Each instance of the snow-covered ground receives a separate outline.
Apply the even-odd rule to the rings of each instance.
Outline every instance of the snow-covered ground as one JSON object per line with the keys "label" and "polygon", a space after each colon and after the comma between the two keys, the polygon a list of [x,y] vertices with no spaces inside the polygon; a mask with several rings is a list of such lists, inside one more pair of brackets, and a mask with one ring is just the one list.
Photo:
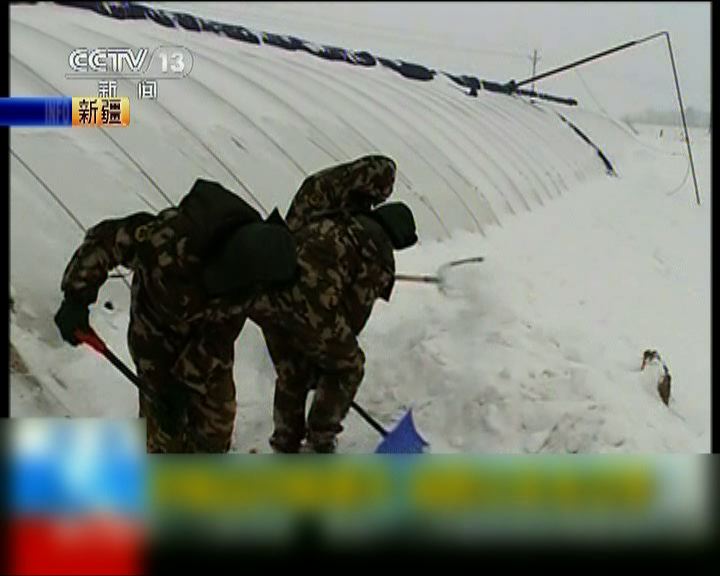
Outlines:
{"label": "snow-covered ground", "polygon": [[[69,45],[101,45],[113,38],[140,45],[175,41],[196,53],[195,82],[160,84],[158,104],[139,103],[130,129],[107,131],[12,129],[11,180],[11,340],[32,374],[11,373],[11,413],[15,416],[48,415],[125,417],[136,413],[136,391],[114,369],[91,352],[62,345],[51,318],[60,301],[59,284],[63,268],[83,235],[38,179],[87,227],[104,218],[164,205],[160,190],[177,200],[198,175],[214,177],[236,190],[239,177],[267,208],[287,206],[304,173],[378,149],[398,159],[402,175],[396,192],[417,211],[422,242],[397,256],[400,273],[433,273],[445,261],[483,254],[486,262],[453,270],[446,295],[427,285],[399,283],[390,304],[378,303],[361,340],[369,362],[357,401],[388,426],[409,406],[434,452],[708,452],[710,448],[710,328],[711,140],[707,131],[693,130],[691,137],[703,205],[696,205],[683,142],[673,129],[635,125],[636,135],[624,124],[582,109],[555,108],[578,125],[605,151],[620,177],[607,177],[595,153],[558,120],[549,105],[535,106],[496,94],[470,99],[439,78],[425,85],[381,69],[365,70],[274,49],[171,30],[147,23],[120,23],[85,12],[57,7],[13,7],[11,13],[11,91],[16,95],[90,92],[97,88],[63,78]],[[236,343],[236,379],[239,403],[234,449],[268,451],[274,371],[258,329],[249,322]],[[129,362],[125,339],[129,293],[122,281],[108,281],[92,314],[93,325],[120,357]],[[661,403],[651,372],[638,371],[644,349],[658,349],[673,375],[670,408]],[[348,452],[372,452],[379,438],[355,413],[349,414],[339,449]],[[253,22],[224,12],[218,18],[262,27],[262,13]],[[319,82],[329,99],[312,98]],[[316,39],[301,28],[296,35]],[[273,67],[284,70],[284,84]]]}

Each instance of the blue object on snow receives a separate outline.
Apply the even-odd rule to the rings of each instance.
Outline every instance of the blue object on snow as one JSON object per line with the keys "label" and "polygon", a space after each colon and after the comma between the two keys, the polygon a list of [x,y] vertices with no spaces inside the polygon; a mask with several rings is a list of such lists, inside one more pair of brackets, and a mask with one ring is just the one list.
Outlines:
{"label": "blue object on snow", "polygon": [[377,448],[375,453],[384,454],[416,454],[423,453],[425,447],[430,445],[420,435],[416,429],[413,421],[411,411],[408,411],[399,422],[394,429],[387,434]]}

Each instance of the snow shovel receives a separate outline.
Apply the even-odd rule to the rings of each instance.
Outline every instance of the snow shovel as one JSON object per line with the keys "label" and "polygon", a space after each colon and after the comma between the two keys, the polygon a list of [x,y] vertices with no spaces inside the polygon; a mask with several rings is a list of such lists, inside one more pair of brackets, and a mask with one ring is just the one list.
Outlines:
{"label": "snow shovel", "polygon": [[[82,343],[86,344],[102,355],[128,379],[134,384],[143,395],[151,401],[155,402],[157,399],[153,393],[149,391],[140,378],[111,351],[104,342],[90,326],[85,332],[78,329],[74,334],[77,340]],[[158,415],[162,420],[167,430],[173,433],[178,432],[178,423],[174,422],[170,412],[159,409]],[[170,408],[177,408],[177,406],[173,406]]]}
{"label": "snow shovel", "polygon": [[408,410],[395,427],[389,432],[383,427],[363,409],[353,401],[351,405],[361,417],[365,420],[383,436],[383,439],[376,449],[374,453],[383,454],[411,454],[424,453],[424,448],[430,445],[420,435],[416,429],[412,417],[411,410]]}
{"label": "snow shovel", "polygon": [[451,268],[467,264],[484,262],[484,257],[477,256],[448,262],[440,266],[436,275],[420,275],[396,274],[395,279],[399,281],[403,281],[434,284],[438,285],[440,292],[446,294],[448,287],[447,275]]}
{"label": "snow shovel", "polygon": [[132,370],[128,367],[109,349],[105,343],[95,332],[91,327],[85,332],[78,330],[74,333],[77,340],[89,346],[101,354],[125,376],[142,392],[147,394],[147,390],[141,381]]}
{"label": "snow shovel", "polygon": [[[354,401],[351,406],[372,426],[383,436],[383,440],[377,448],[375,453],[422,453],[424,447],[429,445],[419,434],[415,429],[410,410],[409,410],[392,431],[387,431],[358,405]],[[93,329],[89,328],[86,332],[78,330],[74,333],[77,340],[89,346],[101,354],[112,364],[143,393],[148,395],[148,391],[136,374],[115,355]]]}

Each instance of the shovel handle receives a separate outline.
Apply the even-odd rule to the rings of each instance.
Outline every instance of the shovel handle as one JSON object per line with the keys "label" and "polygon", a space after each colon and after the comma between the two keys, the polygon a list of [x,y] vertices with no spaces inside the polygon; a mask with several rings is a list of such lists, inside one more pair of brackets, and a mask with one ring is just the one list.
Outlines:
{"label": "shovel handle", "polygon": [[416,275],[400,274],[396,274],[395,279],[399,281],[404,281],[424,283],[429,283],[438,284],[442,281],[438,276],[426,275]]}
{"label": "shovel handle", "polygon": [[77,340],[89,346],[101,354],[112,364],[129,380],[142,392],[147,394],[146,388],[136,374],[127,366],[109,349],[105,343],[95,332],[90,326],[86,331],[76,330],[75,335]]}
{"label": "shovel handle", "polygon": [[350,406],[355,409],[362,418],[366,420],[370,425],[384,437],[388,435],[388,432],[373,418],[361,407],[353,401]]}
{"label": "shovel handle", "polygon": [[465,258],[448,262],[440,266],[436,275],[422,275],[400,274],[395,275],[395,280],[402,281],[438,284],[442,287],[446,273],[449,268],[465,264],[483,262],[485,257],[473,257]]}
{"label": "shovel handle", "polygon": [[78,341],[91,347],[103,355],[107,352],[107,346],[91,327],[88,327],[85,332],[79,329],[75,331],[74,336]]}

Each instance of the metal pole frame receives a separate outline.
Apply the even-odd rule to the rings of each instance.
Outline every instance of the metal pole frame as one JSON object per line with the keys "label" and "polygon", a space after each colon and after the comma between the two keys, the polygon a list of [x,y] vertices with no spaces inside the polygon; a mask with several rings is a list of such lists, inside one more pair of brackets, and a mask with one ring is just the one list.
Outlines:
{"label": "metal pole frame", "polygon": [[700,198],[690,141],[680,89],[676,66],[672,49],[669,32],[665,31],[661,31],[640,39],[628,42],[601,52],[592,55],[568,64],[518,82],[511,80],[509,86],[515,90],[523,85],[540,80],[611,54],[651,40],[661,36],[665,36],[672,66],[677,96],[682,119],[686,142],[692,174],[697,204],[701,205]]}

